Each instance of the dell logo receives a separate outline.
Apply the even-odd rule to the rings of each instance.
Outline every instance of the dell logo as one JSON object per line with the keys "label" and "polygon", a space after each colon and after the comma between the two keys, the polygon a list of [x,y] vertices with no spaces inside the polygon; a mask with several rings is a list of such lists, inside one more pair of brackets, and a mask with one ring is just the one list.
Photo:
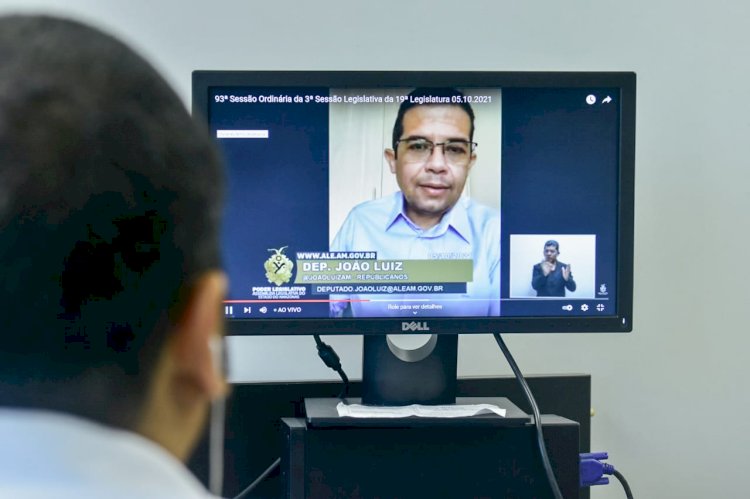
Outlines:
{"label": "dell logo", "polygon": [[426,322],[421,322],[414,321],[410,322],[402,322],[401,327],[402,331],[429,331],[430,329]]}

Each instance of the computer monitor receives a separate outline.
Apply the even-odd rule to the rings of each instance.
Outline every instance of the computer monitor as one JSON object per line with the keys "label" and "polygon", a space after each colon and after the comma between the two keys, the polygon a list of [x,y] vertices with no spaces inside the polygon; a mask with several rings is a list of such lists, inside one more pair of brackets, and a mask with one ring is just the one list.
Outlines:
{"label": "computer monitor", "polygon": [[223,152],[228,169],[228,194],[223,231],[224,262],[231,281],[225,308],[229,335],[365,334],[365,349],[377,342],[384,352],[397,350],[382,335],[431,333],[430,352],[442,342],[453,351],[456,333],[625,332],[632,330],[633,208],[635,117],[635,73],[590,73],[536,72],[194,71],[193,76],[193,111],[204,117]]}

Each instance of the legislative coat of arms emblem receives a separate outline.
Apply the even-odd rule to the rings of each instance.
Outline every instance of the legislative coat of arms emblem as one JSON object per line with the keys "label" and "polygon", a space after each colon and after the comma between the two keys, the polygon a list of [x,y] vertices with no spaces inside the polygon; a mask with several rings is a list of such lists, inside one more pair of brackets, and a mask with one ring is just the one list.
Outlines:
{"label": "legislative coat of arms emblem", "polygon": [[286,246],[277,249],[271,248],[267,250],[275,253],[264,262],[265,275],[269,282],[279,286],[289,282],[292,277],[292,271],[294,267],[294,263],[282,252],[288,247]]}

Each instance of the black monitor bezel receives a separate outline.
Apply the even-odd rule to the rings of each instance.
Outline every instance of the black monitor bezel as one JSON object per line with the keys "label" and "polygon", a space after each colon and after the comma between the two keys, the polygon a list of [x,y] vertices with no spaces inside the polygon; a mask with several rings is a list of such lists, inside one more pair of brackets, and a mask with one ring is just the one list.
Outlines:
{"label": "black monitor bezel", "polygon": [[[636,76],[634,72],[531,72],[521,71],[499,72],[471,71],[221,71],[195,70],[192,75],[192,111],[207,123],[206,114],[209,108],[210,87],[258,86],[361,88],[436,86],[523,88],[587,88],[604,87],[620,89],[620,123],[617,269],[617,315],[600,317],[584,316],[524,317],[492,317],[420,318],[420,322],[426,322],[432,334],[495,333],[632,332],[634,235],[634,178],[635,154]],[[402,322],[411,322],[401,318],[324,318],[276,319],[227,319],[226,328],[227,335],[291,335],[330,334],[334,335],[393,334],[402,333]]]}

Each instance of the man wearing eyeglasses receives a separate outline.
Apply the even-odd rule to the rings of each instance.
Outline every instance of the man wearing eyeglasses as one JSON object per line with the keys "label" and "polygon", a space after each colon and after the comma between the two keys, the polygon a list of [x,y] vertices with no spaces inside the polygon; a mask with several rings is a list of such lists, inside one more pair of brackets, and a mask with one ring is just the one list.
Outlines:
{"label": "man wearing eyeglasses", "polygon": [[[441,294],[332,295],[331,316],[338,317],[348,315],[366,317],[401,316],[488,316],[499,314],[499,212],[476,202],[462,195],[469,173],[477,158],[474,136],[474,112],[462,93],[454,89],[418,88],[410,93],[400,106],[394,126],[391,147],[383,152],[400,189],[392,195],[358,205],[350,213],[332,243],[331,251],[375,251],[379,260],[472,260],[473,276],[464,289],[452,289]],[[431,282],[439,282],[440,276],[436,275]]]}

